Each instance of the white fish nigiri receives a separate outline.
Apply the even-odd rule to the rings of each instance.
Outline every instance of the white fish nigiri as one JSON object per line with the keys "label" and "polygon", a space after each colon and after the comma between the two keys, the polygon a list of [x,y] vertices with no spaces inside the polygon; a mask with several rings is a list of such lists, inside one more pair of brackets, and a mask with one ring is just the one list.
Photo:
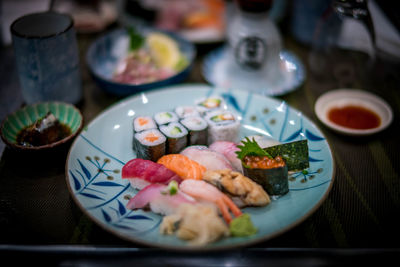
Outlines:
{"label": "white fish nigiri", "polygon": [[208,170],[215,170],[228,169],[232,170],[233,168],[228,159],[223,155],[210,149],[205,146],[190,146],[179,153],[184,155],[190,159],[195,161],[204,166]]}
{"label": "white fish nigiri", "polygon": [[224,155],[229,161],[235,170],[242,173],[242,171],[243,173],[241,160],[237,157],[236,151],[240,150],[239,149],[236,143],[228,141],[214,141],[209,147],[209,149]]}
{"label": "white fish nigiri", "polygon": [[195,199],[178,190],[175,194],[172,195],[167,192],[167,185],[159,184],[152,184],[147,186],[141,190],[133,197],[129,201],[126,206],[129,209],[140,209],[149,207],[154,213],[165,215],[170,215],[176,212],[179,206],[184,203],[188,203],[192,204],[196,203]]}

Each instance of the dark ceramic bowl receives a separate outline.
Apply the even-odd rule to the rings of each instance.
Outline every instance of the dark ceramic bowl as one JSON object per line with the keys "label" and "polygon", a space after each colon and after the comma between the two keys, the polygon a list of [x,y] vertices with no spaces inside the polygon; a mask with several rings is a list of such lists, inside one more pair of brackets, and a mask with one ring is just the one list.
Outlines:
{"label": "dark ceramic bowl", "polygon": [[[23,151],[36,151],[49,150],[71,142],[79,133],[82,129],[83,125],[83,118],[81,112],[74,106],[70,104],[62,102],[43,102],[26,106],[7,116],[2,123],[0,130],[2,139],[6,145],[13,149]],[[71,131],[70,135],[58,141],[44,145],[38,146],[25,146],[17,144],[17,136],[23,129],[35,123],[39,119],[44,117],[49,111],[63,124],[67,126]]]}
{"label": "dark ceramic bowl", "polygon": [[[188,64],[183,70],[168,78],[154,82],[137,85],[116,82],[112,80],[112,76],[119,61],[127,55],[127,51],[128,33],[126,29],[117,29],[101,37],[91,44],[86,55],[86,61],[92,76],[98,86],[107,92],[116,95],[125,96],[159,87],[175,84],[181,82],[189,75],[196,53],[195,46],[191,43],[175,34],[167,32],[162,32],[176,41],[182,54],[184,55],[188,62]],[[139,31],[144,35],[145,35],[151,32],[161,32],[153,29],[143,29]]]}

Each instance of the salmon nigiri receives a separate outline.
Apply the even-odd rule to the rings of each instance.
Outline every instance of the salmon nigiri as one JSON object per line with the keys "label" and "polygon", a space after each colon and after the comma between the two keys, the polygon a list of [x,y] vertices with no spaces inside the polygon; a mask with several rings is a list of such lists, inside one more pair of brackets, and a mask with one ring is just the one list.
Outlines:
{"label": "salmon nigiri", "polygon": [[206,167],[200,164],[193,160],[192,160],[185,156],[180,154],[169,154],[161,157],[157,162],[163,165],[177,174],[183,179],[190,179],[201,180],[205,171],[206,171]]}

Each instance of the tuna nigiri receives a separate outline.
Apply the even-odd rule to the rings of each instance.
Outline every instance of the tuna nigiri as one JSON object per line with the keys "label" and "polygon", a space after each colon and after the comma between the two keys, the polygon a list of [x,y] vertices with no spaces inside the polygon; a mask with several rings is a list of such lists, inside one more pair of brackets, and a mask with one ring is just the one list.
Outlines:
{"label": "tuna nigiri", "polygon": [[128,179],[132,187],[141,190],[146,186],[155,183],[167,184],[171,181],[174,180],[179,183],[183,180],[176,173],[162,165],[149,160],[139,159],[141,158],[137,158],[131,160],[124,165],[122,169],[122,178]]}
{"label": "tuna nigiri", "polygon": [[178,174],[182,179],[190,179],[201,180],[205,171],[206,171],[206,167],[200,164],[193,160],[192,160],[185,156],[180,154],[168,154],[170,155],[165,155],[156,162],[159,163]]}
{"label": "tuna nigiri", "polygon": [[185,194],[178,190],[175,194],[172,195],[167,192],[167,185],[159,184],[152,184],[147,186],[140,191],[133,197],[129,201],[126,206],[129,209],[138,209],[149,208],[155,213],[165,215],[169,215],[175,213],[180,205],[184,203],[192,204],[196,203],[195,199]]}
{"label": "tuna nigiri", "polygon": [[242,165],[241,161],[237,156],[235,152],[239,150],[236,143],[228,141],[214,141],[209,147],[211,150],[222,154],[228,159],[230,163],[236,171],[238,171],[242,173]]}
{"label": "tuna nigiri", "polygon": [[186,156],[190,159],[195,161],[204,166],[208,170],[216,170],[227,169],[232,170],[233,168],[228,160],[225,156],[217,152],[213,151],[209,149],[205,146],[190,146],[179,153]]}

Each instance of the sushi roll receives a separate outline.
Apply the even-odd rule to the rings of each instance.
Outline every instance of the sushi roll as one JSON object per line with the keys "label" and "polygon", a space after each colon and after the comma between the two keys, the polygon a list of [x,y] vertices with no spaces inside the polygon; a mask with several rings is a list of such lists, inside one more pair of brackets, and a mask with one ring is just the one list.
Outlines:
{"label": "sushi roll", "polygon": [[205,118],[208,125],[208,141],[210,144],[216,141],[224,141],[237,142],[240,126],[238,119],[234,115],[234,114],[229,111],[225,110],[218,110],[208,114]]}
{"label": "sushi roll", "polygon": [[157,124],[160,125],[164,125],[172,122],[176,122],[178,121],[178,117],[174,112],[164,111],[163,112],[159,112],[154,115],[154,118]]}
{"label": "sushi roll", "polygon": [[191,116],[193,117],[188,117],[181,120],[181,124],[185,126],[188,130],[188,145],[207,145],[208,133],[208,125],[206,121],[202,118],[198,116]]}
{"label": "sushi roll", "polygon": [[141,117],[136,117],[133,122],[134,132],[140,132],[146,130],[158,128],[155,122],[152,117],[148,116],[139,116]]}
{"label": "sushi roll", "polygon": [[221,97],[217,96],[211,96],[213,97],[209,97],[197,100],[195,103],[196,103],[196,107],[200,114],[204,116],[206,115],[206,113],[220,109],[226,109],[226,106],[224,101]]}
{"label": "sushi roll", "polygon": [[133,143],[133,149],[136,153],[137,157],[140,158],[149,160],[156,161],[165,154],[166,150],[166,137],[157,129],[150,129],[134,134]]}
{"label": "sushi roll", "polygon": [[178,116],[178,117],[182,119],[187,117],[198,116],[201,114],[198,111],[195,106],[179,106],[175,108],[175,112]]}
{"label": "sushi roll", "polygon": [[162,125],[160,126],[160,130],[167,138],[166,153],[169,154],[174,154],[178,153],[187,146],[187,139],[188,132],[185,127],[183,127],[180,123],[176,122],[172,122],[167,125]]}

